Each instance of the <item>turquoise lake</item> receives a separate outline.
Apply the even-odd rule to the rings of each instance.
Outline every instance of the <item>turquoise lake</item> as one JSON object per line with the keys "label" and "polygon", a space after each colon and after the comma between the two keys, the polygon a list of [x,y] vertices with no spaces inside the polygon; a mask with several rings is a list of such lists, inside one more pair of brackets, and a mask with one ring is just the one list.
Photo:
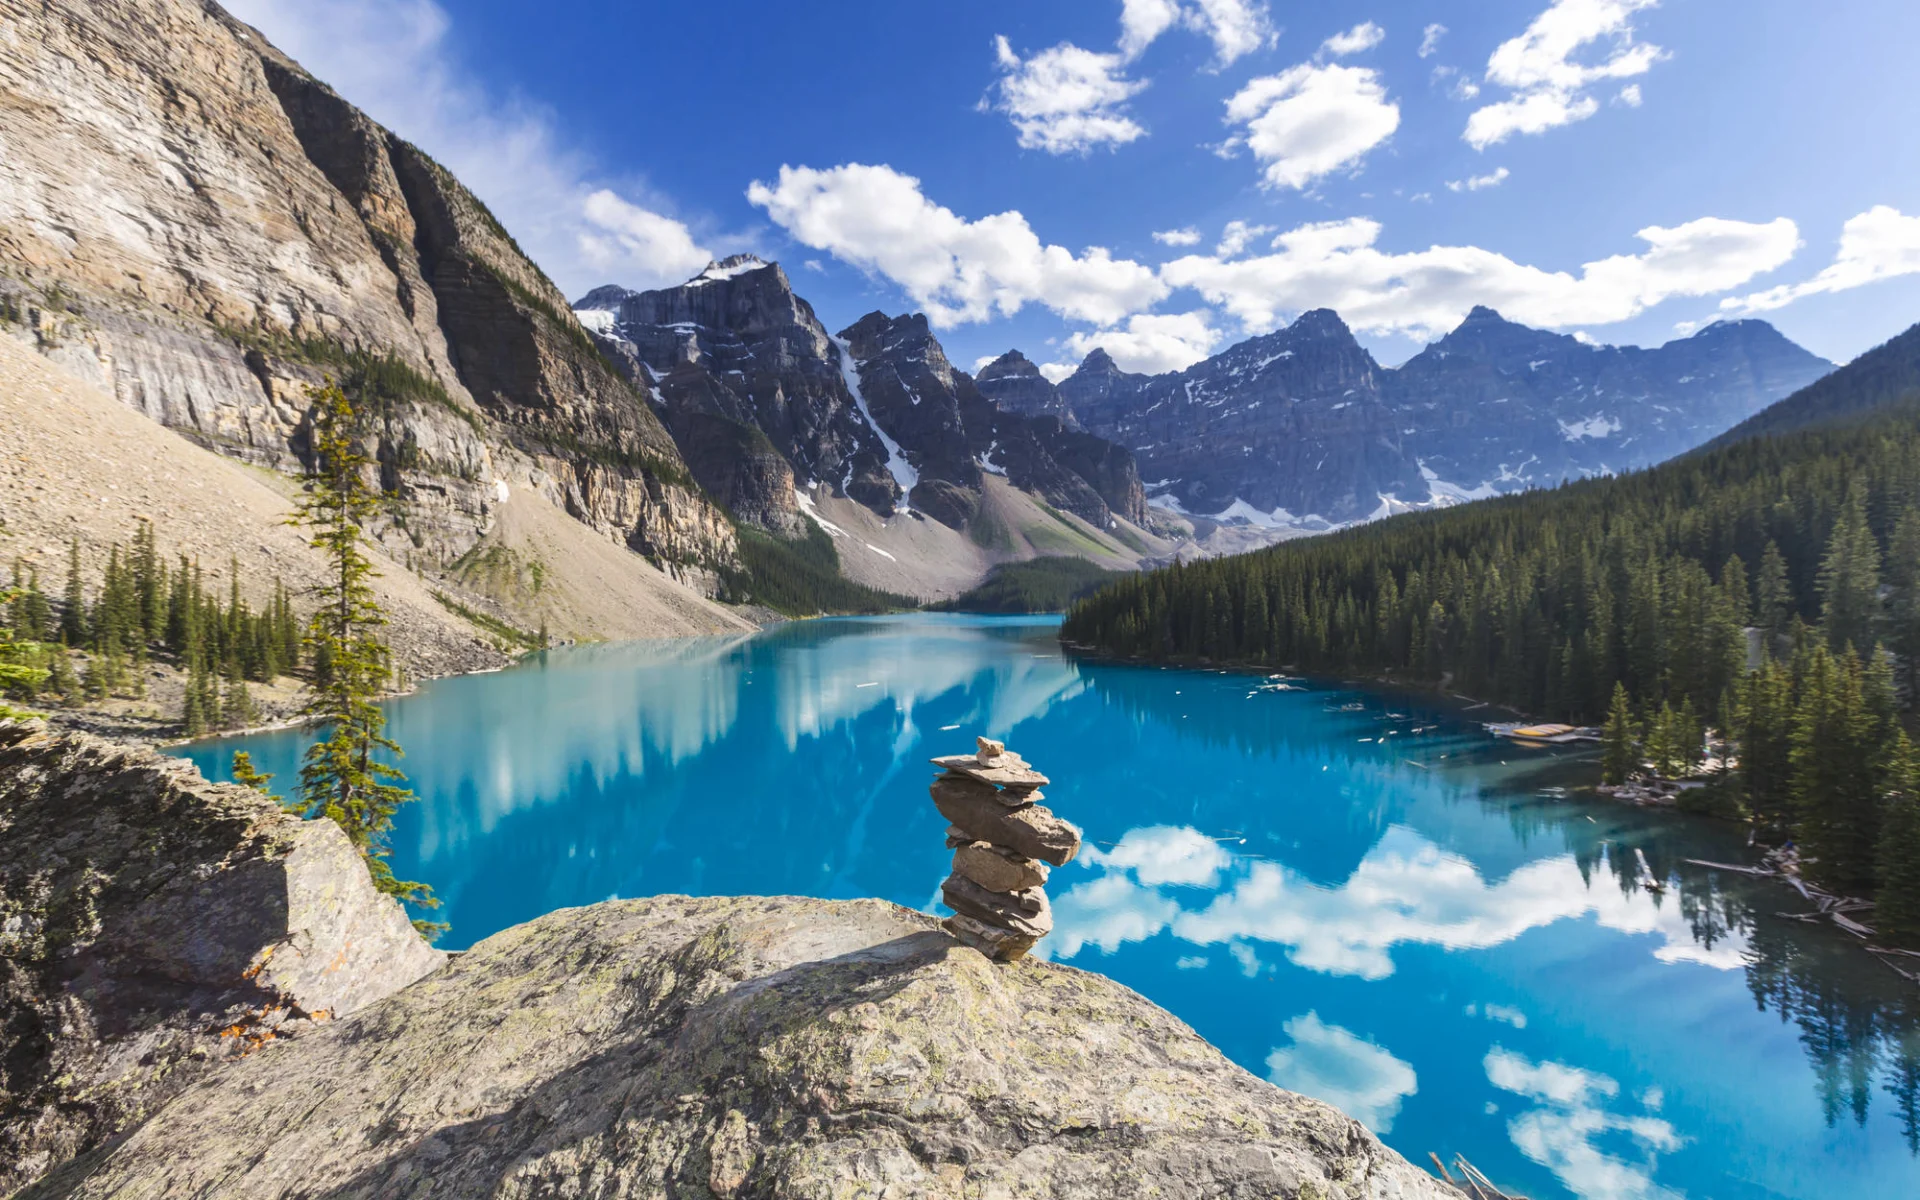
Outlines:
{"label": "turquoise lake", "polygon": [[[1086,832],[1086,850],[1050,882],[1057,928],[1040,952],[1122,982],[1176,1013],[1251,1072],[1343,1106],[1413,1161],[1463,1154],[1502,1185],[1533,1197],[1920,1197],[1920,993],[1835,930],[1779,918],[1805,906],[1780,884],[1684,864],[1683,858],[1752,862],[1743,834],[1730,825],[1613,805],[1579,791],[1597,774],[1589,751],[1527,749],[1489,738],[1476,721],[1491,713],[1328,681],[1098,664],[1063,657],[1052,620],[920,616],[799,622],[746,638],[592,646],[545,653],[502,673],[437,681],[387,709],[419,800],[398,818],[393,868],[437,889],[454,949],[555,908],[663,893],[880,897],[933,912],[950,857],[928,790],[931,755],[971,750],[975,733],[1002,738],[1054,779],[1047,803]],[[290,784],[309,733],[285,732],[197,744],[183,752],[220,779],[235,748]],[[1671,885],[1658,897],[1632,886],[1635,847]]]}

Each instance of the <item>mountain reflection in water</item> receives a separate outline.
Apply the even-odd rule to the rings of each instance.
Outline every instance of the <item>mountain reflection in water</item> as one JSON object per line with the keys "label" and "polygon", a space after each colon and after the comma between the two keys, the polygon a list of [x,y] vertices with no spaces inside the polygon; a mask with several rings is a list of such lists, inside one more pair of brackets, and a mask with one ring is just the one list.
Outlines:
{"label": "mountain reflection in water", "polygon": [[[1685,864],[1685,858],[1743,862],[1743,838],[1734,827],[1579,798],[1594,769],[1578,752],[1496,744],[1470,719],[1430,698],[1368,693],[1332,682],[1090,664],[1062,657],[1046,620],[918,617],[793,623],[749,638],[596,646],[549,653],[500,674],[439,681],[388,708],[420,801],[400,814],[394,869],[438,889],[456,948],[557,907],[666,892],[879,896],[931,911],[947,863],[942,820],[926,798],[930,755],[967,747],[976,732],[1006,739],[1055,779],[1047,803],[1086,830],[1083,857],[1053,875],[1057,929],[1041,950],[1057,961],[1109,974],[1171,1009],[1249,1070],[1346,1107],[1410,1157],[1459,1152],[1514,1190],[1539,1197],[1920,1195],[1920,994],[1834,930],[1777,918],[1799,899],[1774,883]],[[304,735],[284,732],[189,747],[205,771],[222,778],[233,748],[292,781]],[[1671,886],[1659,897],[1634,886],[1635,848]]]}

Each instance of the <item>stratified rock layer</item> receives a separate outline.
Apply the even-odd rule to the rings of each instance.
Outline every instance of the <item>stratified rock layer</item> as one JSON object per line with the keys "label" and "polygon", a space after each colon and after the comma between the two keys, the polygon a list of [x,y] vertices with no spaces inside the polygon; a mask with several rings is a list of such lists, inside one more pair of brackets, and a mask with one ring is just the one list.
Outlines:
{"label": "stratified rock layer", "polygon": [[214,1067],[287,1037],[302,1037],[422,977],[445,959],[418,937],[396,901],[375,891],[360,856],[332,821],[298,821],[254,789],[206,782],[190,763],[77,735],[51,735],[38,723],[0,721],[0,1196],[143,1117]]}
{"label": "stratified rock layer", "polygon": [[1106,978],[1039,961],[996,966],[941,932],[932,918],[882,902],[663,897],[556,912],[488,939],[405,991],[317,1035],[270,1046],[184,1095],[125,1139],[28,1192],[29,1196],[366,1197],[718,1197],[722,1200],[861,1197],[1300,1197],[1390,1200],[1453,1195],[1329,1106],[1273,1087],[1234,1065],[1169,1014]]}

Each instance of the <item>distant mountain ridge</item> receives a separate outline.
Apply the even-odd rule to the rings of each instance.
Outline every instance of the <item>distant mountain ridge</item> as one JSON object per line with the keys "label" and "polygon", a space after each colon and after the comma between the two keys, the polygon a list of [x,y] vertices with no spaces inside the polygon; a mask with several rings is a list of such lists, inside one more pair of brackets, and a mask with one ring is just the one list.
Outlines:
{"label": "distant mountain ridge", "polygon": [[1920,324],[1857,357],[1845,366],[1731,428],[1705,445],[1705,450],[1756,437],[1775,436],[1920,399]]}
{"label": "distant mountain ridge", "polygon": [[1124,373],[1102,349],[1092,351],[1074,374],[1050,389],[1012,352],[980,372],[990,395],[1019,411],[1055,413],[1133,450],[1156,501],[1179,511],[1282,529],[1314,529],[1654,464],[1693,447],[1830,372],[1833,365],[1796,345],[1762,321],[1719,322],[1655,349],[1603,346],[1510,322],[1488,307],[1475,307],[1460,326],[1398,368],[1381,368],[1331,309],[1310,310],[1284,329],[1249,339],[1182,371],[1154,376]]}
{"label": "distant mountain ridge", "polygon": [[952,366],[923,316],[871,313],[833,336],[777,264],[744,254],[716,262],[681,286],[637,292],[614,286],[597,287],[574,304],[575,313],[612,360],[642,386],[652,386],[695,478],[737,514],[773,532],[792,533],[802,512],[798,491],[850,497],[881,518],[916,513],[962,533],[972,528],[991,475],[1098,530],[1146,519],[1145,491],[1130,452],[1106,440],[1068,427],[1057,415],[1004,411],[967,373]]}

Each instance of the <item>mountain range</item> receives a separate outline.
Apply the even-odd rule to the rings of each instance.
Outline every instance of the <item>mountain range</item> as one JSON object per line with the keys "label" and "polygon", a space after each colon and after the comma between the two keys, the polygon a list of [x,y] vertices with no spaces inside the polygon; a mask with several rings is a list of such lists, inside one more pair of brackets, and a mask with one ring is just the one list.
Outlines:
{"label": "mountain range", "polygon": [[1271,527],[1314,530],[1397,512],[1647,466],[1692,448],[1825,375],[1834,365],[1796,345],[1763,321],[1720,322],[1654,349],[1606,346],[1509,322],[1489,308],[1476,307],[1457,328],[1397,368],[1382,368],[1332,310],[1310,310],[1284,329],[1249,339],[1182,371],[1153,376],[1125,373],[1099,348],[1056,387],[1016,350],[981,370],[981,387],[1007,408],[1053,416],[1129,448],[1137,455],[1155,501],[1176,511]]}

